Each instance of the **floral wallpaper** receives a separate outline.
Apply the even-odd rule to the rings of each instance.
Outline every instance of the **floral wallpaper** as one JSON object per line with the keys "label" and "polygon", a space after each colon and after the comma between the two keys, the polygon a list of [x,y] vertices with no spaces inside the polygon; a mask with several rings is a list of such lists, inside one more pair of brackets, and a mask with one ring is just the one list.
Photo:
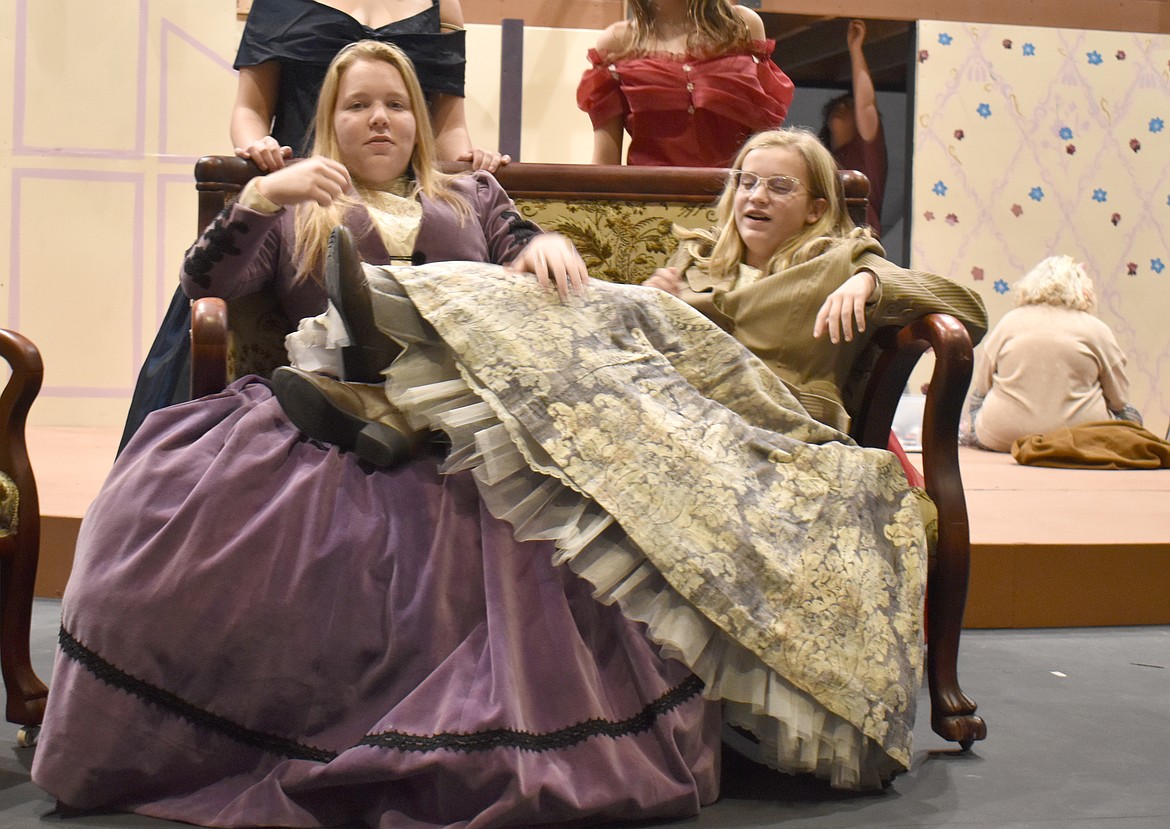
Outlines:
{"label": "floral wallpaper", "polygon": [[1012,284],[1045,256],[1064,252],[1084,262],[1097,287],[1099,316],[1111,326],[1127,356],[1132,399],[1151,430],[1164,435],[1170,415],[1170,272],[1170,36],[1113,32],[921,21],[918,30],[911,221],[911,257],[914,265],[973,285],[985,297],[993,323],[1013,306]]}

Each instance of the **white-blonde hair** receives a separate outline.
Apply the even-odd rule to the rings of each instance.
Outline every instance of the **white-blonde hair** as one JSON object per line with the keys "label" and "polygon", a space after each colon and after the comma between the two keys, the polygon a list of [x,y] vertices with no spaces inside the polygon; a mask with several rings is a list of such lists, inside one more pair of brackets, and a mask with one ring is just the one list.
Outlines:
{"label": "white-blonde hair", "polygon": [[1055,255],[1044,259],[1016,283],[1013,289],[1017,306],[1046,304],[1090,312],[1095,308],[1096,300],[1093,284],[1083,265],[1067,255]]}

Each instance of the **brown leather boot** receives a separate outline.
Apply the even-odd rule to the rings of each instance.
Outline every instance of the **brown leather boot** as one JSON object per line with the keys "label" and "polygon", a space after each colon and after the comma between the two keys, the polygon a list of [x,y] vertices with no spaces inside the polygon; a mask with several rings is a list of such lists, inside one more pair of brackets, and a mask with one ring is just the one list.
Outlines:
{"label": "brown leather boot", "polygon": [[290,367],[280,367],[273,373],[272,382],[275,395],[290,420],[309,437],[320,442],[333,444],[345,451],[353,452],[374,466],[389,468],[399,466],[420,453],[427,443],[427,433],[412,430],[404,417],[387,399],[382,385],[341,382],[327,376]]}
{"label": "brown leather boot", "polygon": [[375,323],[370,296],[357,247],[351,231],[340,224],[331,233],[327,253],[325,272],[325,283],[330,300],[342,318],[351,344],[342,348],[343,379],[348,382],[379,384],[383,379],[381,372],[401,350],[399,345],[379,330]]}

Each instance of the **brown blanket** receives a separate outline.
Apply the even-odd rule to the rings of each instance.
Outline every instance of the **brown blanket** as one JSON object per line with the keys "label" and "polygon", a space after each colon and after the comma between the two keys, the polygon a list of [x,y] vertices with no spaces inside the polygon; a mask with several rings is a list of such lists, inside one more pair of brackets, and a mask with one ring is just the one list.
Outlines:
{"label": "brown blanket", "polygon": [[1147,469],[1170,468],[1170,444],[1139,425],[1126,421],[1113,420],[1090,422],[1071,427],[1065,427],[1046,434],[1026,436],[1016,440],[1012,447],[1012,455],[1019,464],[1053,467],[1100,469]]}

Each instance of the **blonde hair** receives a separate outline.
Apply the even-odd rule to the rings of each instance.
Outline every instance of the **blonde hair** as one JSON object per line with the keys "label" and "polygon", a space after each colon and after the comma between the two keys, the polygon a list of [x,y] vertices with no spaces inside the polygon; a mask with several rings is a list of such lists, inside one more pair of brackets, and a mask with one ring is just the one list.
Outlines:
{"label": "blonde hair", "polygon": [[[732,10],[731,4],[725,0],[687,0],[687,16],[691,25],[687,38],[687,52],[702,55],[712,55],[746,49],[753,41],[746,22]],[[612,57],[643,53],[653,34],[655,15],[653,0],[629,0],[628,6],[632,16],[630,30],[632,37],[627,48]]]}
{"label": "blonde hair", "polygon": [[[342,161],[334,123],[334,116],[342,77],[349,68],[361,61],[387,63],[399,72],[407,89],[409,104],[416,123],[415,139],[407,174],[413,181],[413,195],[421,193],[434,200],[450,203],[462,221],[471,216],[471,206],[449,184],[456,177],[442,173],[435,167],[437,152],[426,100],[411,59],[398,46],[371,40],[364,40],[350,44],[337,53],[327,69],[316,107],[313,154]],[[325,208],[311,201],[297,206],[294,258],[298,263],[296,280],[318,279],[328,246],[328,239],[334,227],[343,223],[346,210],[362,202],[347,194]]]}
{"label": "blonde hair", "polygon": [[[745,143],[735,158],[732,168],[739,170],[751,151],[781,147],[796,152],[804,161],[808,179],[802,182],[813,200],[824,199],[827,206],[817,221],[808,225],[797,235],[780,246],[768,260],[766,272],[771,273],[808,261],[844,239],[869,232],[856,227],[849,216],[835,161],[830,153],[812,132],[799,128],[787,128],[758,133]],[[715,207],[717,226],[709,230],[689,230],[675,225],[674,233],[680,240],[680,252],[697,262],[717,279],[734,275],[745,256],[745,247],[734,221],[735,177],[730,175]]]}
{"label": "blonde hair", "polygon": [[1095,293],[1092,282],[1085,269],[1083,264],[1066,255],[1056,255],[1044,259],[1014,285],[1015,301],[1017,306],[1045,304],[1089,312],[1094,310],[1096,303]]}

